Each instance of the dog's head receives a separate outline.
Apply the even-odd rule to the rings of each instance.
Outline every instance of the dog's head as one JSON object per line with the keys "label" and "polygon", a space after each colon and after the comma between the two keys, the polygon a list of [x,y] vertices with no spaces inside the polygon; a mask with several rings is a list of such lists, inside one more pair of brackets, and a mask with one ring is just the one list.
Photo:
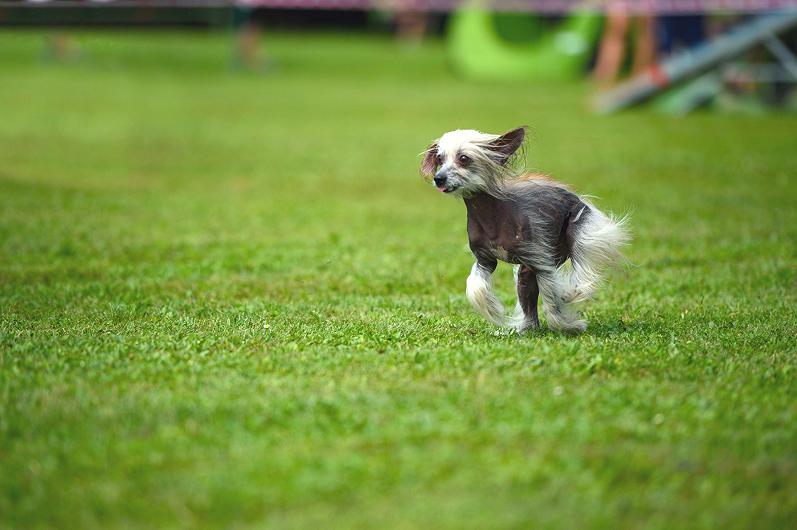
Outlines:
{"label": "dog's head", "polygon": [[488,190],[496,184],[497,180],[507,173],[513,156],[523,144],[526,127],[519,127],[501,135],[486,134],[473,130],[457,130],[446,133],[430,145],[425,152],[420,171],[423,176],[431,180],[441,192],[460,195],[465,195],[475,192]]}

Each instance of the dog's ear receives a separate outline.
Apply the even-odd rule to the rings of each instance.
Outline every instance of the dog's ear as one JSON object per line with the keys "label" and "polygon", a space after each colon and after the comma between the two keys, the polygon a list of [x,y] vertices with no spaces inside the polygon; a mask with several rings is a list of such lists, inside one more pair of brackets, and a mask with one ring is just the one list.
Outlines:
{"label": "dog's ear", "polygon": [[498,160],[501,165],[505,164],[509,159],[523,144],[525,137],[527,126],[522,126],[509,131],[499,137],[488,144],[489,149],[498,155]]}
{"label": "dog's ear", "polygon": [[436,160],[438,148],[437,142],[431,143],[424,153],[424,158],[421,165],[420,170],[421,175],[428,178],[434,175],[437,164]]}

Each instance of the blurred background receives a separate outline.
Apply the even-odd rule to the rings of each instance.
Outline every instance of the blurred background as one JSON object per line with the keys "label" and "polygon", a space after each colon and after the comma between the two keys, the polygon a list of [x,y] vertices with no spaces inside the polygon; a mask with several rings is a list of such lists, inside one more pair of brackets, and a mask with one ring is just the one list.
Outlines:
{"label": "blurred background", "polygon": [[[280,50],[281,34],[316,35],[323,33],[372,37],[363,46],[388,37],[394,39],[403,53],[422,53],[421,44],[429,41],[445,47],[445,68],[458,78],[477,81],[523,81],[531,82],[592,80],[594,87],[590,107],[597,112],[612,112],[652,100],[661,111],[683,115],[699,107],[756,112],[794,108],[792,93],[797,77],[795,53],[796,0],[451,0],[87,0],[0,0],[0,28],[40,35],[36,59],[57,63],[89,63],[104,60],[93,44],[82,40],[88,29],[103,29],[103,43],[111,43],[118,36],[159,30],[157,39],[178,31],[196,46],[215,47],[218,74],[229,70],[264,75],[279,75],[280,67],[291,70],[294,62]],[[150,41],[151,63],[181,62],[165,43]],[[140,65],[120,47],[117,58],[119,66],[135,68]],[[4,59],[14,60],[13,44],[6,39]],[[318,51],[329,50],[324,44],[317,44]],[[192,54],[195,59],[203,53],[198,50]]]}

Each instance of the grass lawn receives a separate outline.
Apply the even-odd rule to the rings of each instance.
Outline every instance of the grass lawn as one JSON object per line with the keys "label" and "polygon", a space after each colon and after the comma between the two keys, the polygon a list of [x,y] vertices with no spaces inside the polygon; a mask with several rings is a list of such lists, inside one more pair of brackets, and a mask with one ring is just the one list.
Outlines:
{"label": "grass lawn", "polygon": [[[797,524],[797,117],[697,114],[681,120],[641,110],[612,117],[596,117],[585,110],[585,84],[465,83],[449,75],[440,42],[410,51],[378,36],[274,35],[266,43],[280,68],[270,77],[233,72],[226,35],[179,33],[80,33],[81,61],[60,67],[42,60],[42,38],[35,33],[4,31],[0,44],[0,527],[24,529],[195,528],[399,528],[403,529],[576,528],[786,528]],[[585,308],[591,328],[578,338],[544,331],[523,337],[498,335],[468,307],[463,286],[472,261],[466,247],[464,206],[419,180],[417,156],[434,136],[457,127],[501,131],[527,122],[533,129],[528,165],[571,183],[610,211],[631,212],[635,240],[627,255],[633,264]],[[511,269],[501,267],[497,284],[511,302]]]}

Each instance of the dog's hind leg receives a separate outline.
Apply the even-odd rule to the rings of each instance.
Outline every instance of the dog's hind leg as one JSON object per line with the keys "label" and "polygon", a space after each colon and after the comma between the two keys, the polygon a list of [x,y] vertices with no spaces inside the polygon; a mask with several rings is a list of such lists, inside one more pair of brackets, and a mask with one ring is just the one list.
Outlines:
{"label": "dog's hind leg", "polygon": [[520,333],[524,332],[531,329],[539,329],[538,305],[539,289],[536,274],[532,268],[524,265],[517,265],[514,269],[515,280],[517,295],[517,304],[514,317],[512,317],[511,326]]}
{"label": "dog's hind leg", "polygon": [[577,311],[569,302],[568,290],[569,286],[568,278],[564,277],[559,270],[544,271],[538,271],[536,276],[542,298],[543,308],[549,328],[569,332],[583,332],[587,326],[586,320],[581,319]]}

